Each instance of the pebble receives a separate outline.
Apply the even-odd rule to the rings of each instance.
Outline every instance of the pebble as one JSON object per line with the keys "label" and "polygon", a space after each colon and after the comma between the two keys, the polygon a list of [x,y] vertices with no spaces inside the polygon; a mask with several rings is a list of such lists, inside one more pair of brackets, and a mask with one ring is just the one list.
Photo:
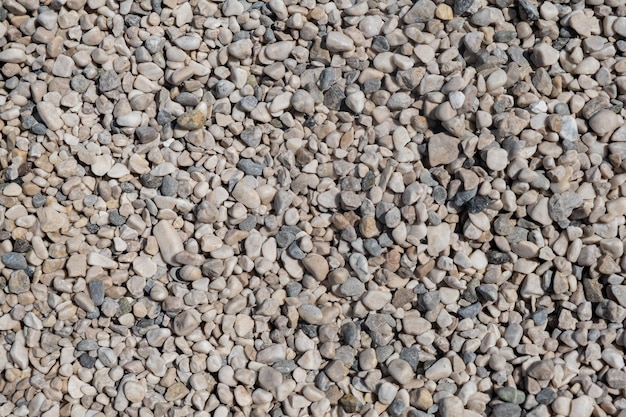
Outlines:
{"label": "pebble", "polygon": [[177,118],[177,126],[182,129],[189,130],[195,130],[199,129],[205,125],[206,121],[206,117],[201,110],[193,110],[183,114]]}
{"label": "pebble", "polygon": [[325,41],[327,49],[332,52],[344,52],[351,51],[354,47],[354,42],[349,37],[342,33],[333,31],[327,34],[327,36]]}
{"label": "pebble", "polygon": [[409,363],[401,359],[394,359],[389,363],[388,367],[388,371],[392,378],[400,384],[406,384],[410,382],[414,378],[414,374]]}

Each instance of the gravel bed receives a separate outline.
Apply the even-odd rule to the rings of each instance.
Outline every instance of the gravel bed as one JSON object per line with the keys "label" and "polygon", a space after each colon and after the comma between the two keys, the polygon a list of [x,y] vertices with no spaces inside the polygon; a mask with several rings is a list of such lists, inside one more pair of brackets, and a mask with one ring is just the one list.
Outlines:
{"label": "gravel bed", "polygon": [[388,417],[598,417],[626,415],[626,295],[624,243],[626,238],[626,0],[382,0],[0,0],[0,416],[143,417],[343,416]]}

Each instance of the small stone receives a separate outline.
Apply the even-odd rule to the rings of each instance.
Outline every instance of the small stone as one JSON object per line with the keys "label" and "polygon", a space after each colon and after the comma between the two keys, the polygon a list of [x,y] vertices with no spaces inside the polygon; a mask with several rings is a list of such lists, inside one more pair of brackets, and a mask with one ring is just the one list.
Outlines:
{"label": "small stone", "polygon": [[462,417],[464,413],[464,408],[463,403],[460,398],[454,396],[450,396],[443,399],[439,404],[439,410],[442,417]]}
{"label": "small stone", "polygon": [[425,23],[431,20],[435,17],[436,5],[432,1],[428,0],[418,0],[408,12],[403,16],[403,20],[406,24]]}
{"label": "small stone", "polygon": [[589,396],[585,395],[581,395],[581,396],[571,401],[571,411],[569,415],[571,417],[590,417],[593,413],[595,407],[596,401]]}
{"label": "small stone", "polygon": [[516,404],[521,404],[526,400],[526,395],[521,391],[513,387],[504,387],[497,390],[497,394],[499,398],[503,401]]}
{"label": "small stone", "polygon": [[206,117],[202,111],[198,110],[193,110],[183,114],[177,118],[177,126],[182,129],[189,130],[196,130],[202,128],[206,122]]}
{"label": "small stone", "polygon": [[433,398],[431,393],[428,389],[424,388],[419,388],[411,392],[410,397],[410,405],[420,410],[426,411],[433,406]]}
{"label": "small stone", "polygon": [[30,279],[27,274],[24,270],[17,270],[12,272],[9,278],[8,283],[8,289],[10,293],[15,294],[21,294],[26,292],[30,290],[30,286],[31,284]]}
{"label": "small stone", "polygon": [[169,222],[164,220],[162,220],[153,227],[153,234],[157,241],[161,255],[164,261],[171,265],[178,266],[178,262],[175,261],[175,256],[184,250],[182,242],[177,232]]}
{"label": "small stone", "polygon": [[533,51],[531,58],[535,63],[537,65],[541,67],[551,66],[557,63],[559,58],[559,52],[547,43],[540,42],[534,46]]}
{"label": "small stone", "polygon": [[329,51],[334,52],[345,52],[350,51],[354,49],[354,44],[353,40],[344,34],[336,31],[331,31],[326,38],[326,46]]}
{"label": "small stone", "polygon": [[101,92],[106,92],[114,90],[121,86],[121,82],[116,72],[112,70],[104,70],[100,75],[98,79],[98,87]]}
{"label": "small stone", "polygon": [[472,6],[474,4],[474,0],[454,0],[454,12],[457,16],[463,14],[469,10]]}
{"label": "small stone", "polygon": [[494,406],[493,411],[494,415],[505,417],[520,417],[522,412],[521,408],[518,404],[510,403],[502,403]]}
{"label": "small stone", "polygon": [[169,402],[173,402],[181,399],[187,396],[190,391],[182,382],[176,382],[167,389],[164,396],[165,400]]}
{"label": "small stone", "polygon": [[489,168],[494,171],[503,171],[508,165],[508,153],[506,150],[499,148],[493,148],[489,150],[488,149],[487,154],[486,163]]}
{"label": "small stone", "polygon": [[200,314],[195,311],[189,310],[185,310],[177,315],[174,319],[172,328],[173,328],[174,333],[180,336],[186,336],[192,333],[198,326],[200,322],[198,315]]}
{"label": "small stone", "polygon": [[549,405],[557,398],[557,394],[553,389],[548,387],[543,389],[538,393],[535,396],[536,401],[540,403],[540,404]]}
{"label": "small stone", "polygon": [[389,373],[398,383],[402,384],[406,384],[410,382],[414,377],[414,373],[409,363],[401,359],[395,359],[389,363],[388,368]]}
{"label": "small stone", "polygon": [[153,127],[147,126],[140,126],[135,130],[135,134],[139,143],[145,144],[153,141],[158,139],[159,135],[157,131]]}
{"label": "small stone", "polygon": [[137,382],[129,381],[124,384],[124,394],[127,399],[132,403],[136,403],[141,401],[144,399],[146,391],[142,385]]}
{"label": "small stone", "polygon": [[10,269],[17,270],[25,270],[28,268],[28,264],[24,255],[20,253],[12,252],[8,252],[3,254],[1,258],[4,266]]}
{"label": "small stone", "polygon": [[428,156],[431,167],[448,164],[457,159],[459,154],[458,145],[459,141],[454,137],[441,133],[432,136],[428,142]]}
{"label": "small stone", "polygon": [[302,261],[303,265],[308,272],[318,281],[323,281],[327,276],[329,272],[329,267],[328,263],[325,258],[320,255],[314,254],[308,254]]}
{"label": "small stone", "polygon": [[535,362],[531,364],[527,370],[527,375],[538,380],[548,380],[552,378],[554,371],[554,365],[552,361],[548,360],[541,360]]}
{"label": "small stone", "polygon": [[64,126],[64,122],[59,116],[55,107],[53,104],[45,101],[42,101],[37,104],[37,112],[40,117],[45,125],[51,130],[55,131],[60,129]]}
{"label": "small stone", "polygon": [[446,21],[451,20],[454,18],[454,14],[452,8],[446,4],[442,3],[438,5],[436,9],[435,14],[438,19]]}
{"label": "small stone", "polygon": [[426,378],[430,380],[437,380],[449,377],[452,372],[452,366],[451,361],[447,358],[441,358],[427,369],[425,373]]}
{"label": "small stone", "polygon": [[358,413],[362,406],[356,398],[351,394],[344,394],[339,400],[339,405],[343,408],[346,413]]}

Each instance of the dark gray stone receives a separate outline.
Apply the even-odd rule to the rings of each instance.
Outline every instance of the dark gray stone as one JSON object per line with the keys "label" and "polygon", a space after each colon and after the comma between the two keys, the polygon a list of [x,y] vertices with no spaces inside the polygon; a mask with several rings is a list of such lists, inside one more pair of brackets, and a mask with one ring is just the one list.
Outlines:
{"label": "dark gray stone", "polygon": [[498,293],[497,287],[493,285],[489,284],[480,285],[476,288],[476,292],[479,297],[486,301],[493,302],[497,301]]}
{"label": "dark gray stone", "polygon": [[79,356],[79,363],[85,368],[86,368],[90,369],[94,367],[97,360],[97,358],[93,356],[91,356],[87,353],[83,353],[83,354]]}
{"label": "dark gray stone", "polygon": [[372,44],[372,49],[373,49],[377,52],[387,52],[390,50],[390,46],[388,40],[383,36],[376,36],[373,41]]}
{"label": "dark gray stone", "polygon": [[135,134],[138,141],[143,144],[151,142],[157,139],[159,135],[157,131],[153,127],[149,126],[141,126],[135,129]]}
{"label": "dark gray stone", "polygon": [[440,301],[440,293],[437,291],[430,291],[424,293],[419,296],[418,300],[418,304],[420,308],[424,311],[430,311],[438,305]]}
{"label": "dark gray stone", "polygon": [[114,226],[121,226],[126,223],[127,217],[123,216],[119,213],[118,209],[114,209],[109,212],[109,223]]}
{"label": "dark gray stone", "polygon": [[521,404],[525,401],[526,397],[525,393],[513,387],[503,387],[499,389],[498,388],[497,393],[498,397],[503,401],[516,404]]}
{"label": "dark gray stone", "polygon": [[191,93],[187,92],[182,92],[176,96],[175,101],[180,104],[184,106],[189,106],[194,107],[199,104],[200,100],[201,99],[197,96]]}
{"label": "dark gray stone", "polygon": [[363,244],[367,252],[373,256],[380,256],[382,253],[382,249],[378,243],[378,241],[370,238],[371,239],[366,239]]}
{"label": "dark gray stone", "polygon": [[463,318],[475,318],[480,312],[482,307],[480,303],[477,302],[465,307],[463,307],[458,310],[458,314]]}
{"label": "dark gray stone", "polygon": [[296,259],[300,260],[305,258],[307,254],[303,252],[295,241],[288,247],[287,251],[288,255],[295,259]]}
{"label": "dark gray stone", "polygon": [[265,167],[264,164],[257,163],[249,159],[240,159],[237,165],[237,167],[247,175],[257,176],[261,176]]}
{"label": "dark gray stone", "polygon": [[432,196],[436,203],[440,204],[444,204],[446,202],[447,196],[447,190],[443,187],[438,185],[434,187],[432,192]]}
{"label": "dark gray stone", "polygon": [[509,255],[505,253],[492,250],[490,250],[486,252],[487,259],[490,264],[499,265],[506,263],[510,261],[510,257]]}
{"label": "dark gray stone", "polygon": [[480,213],[490,205],[492,201],[488,196],[477,195],[469,200],[467,204],[468,211],[473,214]]}
{"label": "dark gray stone", "polygon": [[501,403],[493,406],[492,411],[492,415],[500,417],[521,417],[521,408],[519,405],[511,403]]}
{"label": "dark gray stone", "polygon": [[259,146],[261,142],[262,138],[262,132],[260,128],[255,126],[255,127],[248,128],[241,132],[239,137],[242,142],[248,146],[255,148]]}
{"label": "dark gray stone", "polygon": [[176,119],[175,115],[174,117],[168,110],[162,109],[158,112],[156,120],[159,125],[165,125],[169,123],[170,123]]}
{"label": "dark gray stone", "polygon": [[339,86],[334,85],[328,89],[324,95],[324,103],[329,109],[334,110],[339,110],[343,101],[346,97],[344,93]]}
{"label": "dark gray stone", "polygon": [[296,297],[302,290],[302,285],[298,282],[291,282],[285,286],[285,290],[287,294],[288,297]]}
{"label": "dark gray stone", "polygon": [[32,249],[32,246],[27,240],[18,238],[19,239],[16,239],[13,245],[13,251],[19,253],[26,253]]}
{"label": "dark gray stone", "polygon": [[28,268],[28,264],[24,255],[20,253],[12,252],[4,253],[1,258],[3,263],[7,268],[15,270],[25,270]]}
{"label": "dark gray stone", "polygon": [[162,177],[157,177],[150,174],[142,174],[140,177],[140,181],[143,186],[149,188],[159,188],[161,185],[163,181]]}
{"label": "dark gray stone", "polygon": [[400,353],[399,357],[407,362],[411,367],[416,372],[419,361],[419,352],[416,346],[411,347],[403,347]]}
{"label": "dark gray stone", "polygon": [[550,405],[557,397],[557,393],[551,388],[548,387],[543,389],[540,392],[535,395],[535,399],[538,403],[546,405]]}
{"label": "dark gray stone", "polygon": [[162,195],[171,197],[176,196],[178,189],[178,181],[170,175],[162,177],[162,183],[160,189]]}
{"label": "dark gray stone", "polygon": [[281,248],[287,247],[293,243],[295,239],[295,234],[288,230],[285,230],[281,228],[281,230],[275,235],[275,239],[278,247]]}
{"label": "dark gray stone", "polygon": [[94,280],[88,283],[88,287],[90,296],[96,306],[101,306],[104,301],[105,291],[103,282],[99,280]]}
{"label": "dark gray stone", "polygon": [[548,313],[545,309],[541,308],[540,309],[536,311],[532,314],[532,318],[535,323],[538,326],[542,326],[548,322]]}
{"label": "dark gray stone", "polygon": [[33,125],[31,129],[30,130],[33,134],[38,135],[42,135],[46,134],[47,130],[47,128],[45,124],[41,123],[36,123],[38,124]]}
{"label": "dark gray stone", "polygon": [[539,20],[540,16],[537,7],[533,4],[525,0],[519,0],[518,5],[520,13],[520,17],[524,20],[529,21],[535,21]]}
{"label": "dark gray stone", "polygon": [[322,71],[318,80],[318,85],[320,89],[325,90],[331,87],[335,80],[335,69],[331,67],[327,67],[329,68],[326,68]]}

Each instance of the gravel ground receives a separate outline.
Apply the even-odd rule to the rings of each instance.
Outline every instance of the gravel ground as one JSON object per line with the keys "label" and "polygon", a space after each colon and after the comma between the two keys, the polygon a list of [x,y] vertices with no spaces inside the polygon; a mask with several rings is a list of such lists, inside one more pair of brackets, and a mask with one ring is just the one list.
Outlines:
{"label": "gravel ground", "polygon": [[477,0],[240,0],[0,0],[0,416],[260,417],[303,416],[474,417],[625,416],[626,222],[626,7],[624,0],[549,1]]}

